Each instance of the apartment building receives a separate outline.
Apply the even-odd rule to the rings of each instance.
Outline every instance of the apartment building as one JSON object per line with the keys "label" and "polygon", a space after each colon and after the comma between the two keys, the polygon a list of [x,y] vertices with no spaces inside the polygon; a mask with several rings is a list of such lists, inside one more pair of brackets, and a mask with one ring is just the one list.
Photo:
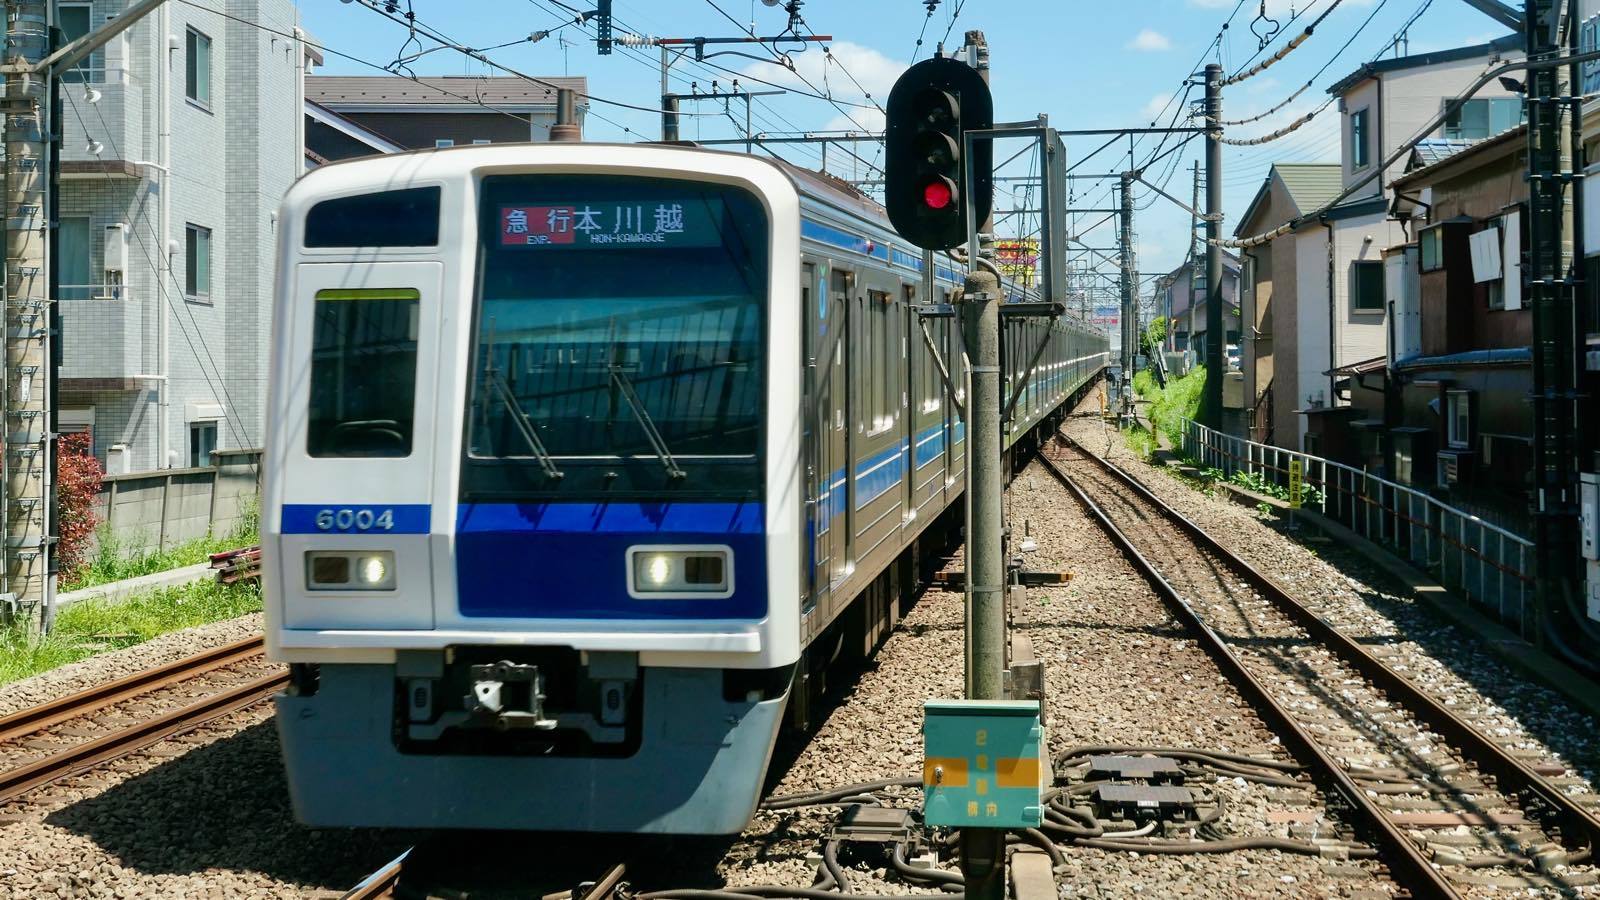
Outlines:
{"label": "apartment building", "polygon": [[[63,431],[91,431],[96,452],[112,473],[209,465],[212,450],[261,446],[278,203],[302,168],[301,108],[305,70],[321,60],[298,39],[294,0],[215,0],[216,12],[188,4],[164,3],[79,66],[64,84],[58,259],[62,344],[58,400]],[[69,40],[124,12],[126,0],[58,3],[57,20]]]}

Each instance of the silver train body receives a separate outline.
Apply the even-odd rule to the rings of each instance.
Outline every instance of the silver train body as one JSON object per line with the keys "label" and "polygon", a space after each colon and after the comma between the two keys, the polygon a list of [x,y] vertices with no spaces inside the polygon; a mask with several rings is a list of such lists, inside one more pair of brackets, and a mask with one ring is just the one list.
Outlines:
{"label": "silver train body", "polygon": [[[936,298],[921,297],[920,255],[895,237],[876,206],[815,175],[753,157],[667,145],[486,145],[363,159],[317,168],[292,188],[281,210],[263,533],[269,653],[292,664],[293,686],[275,701],[295,813],[310,825],[726,834],[740,831],[752,813],[787,703],[803,716],[823,663],[886,634],[931,542],[948,540],[960,507],[966,439],[910,304],[944,301],[962,273],[940,266]],[[1007,378],[1015,384],[1040,340],[1048,338],[1007,440],[1028,440],[1105,367],[1106,337],[1075,322],[1007,319]],[[928,331],[959,386],[966,377],[952,320],[931,319]]]}

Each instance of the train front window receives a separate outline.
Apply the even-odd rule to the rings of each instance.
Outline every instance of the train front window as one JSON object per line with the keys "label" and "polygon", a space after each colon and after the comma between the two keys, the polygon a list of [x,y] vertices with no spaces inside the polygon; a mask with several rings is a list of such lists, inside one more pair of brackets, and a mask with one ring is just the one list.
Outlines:
{"label": "train front window", "polygon": [[693,493],[751,493],[759,482],[764,361],[762,352],[767,275],[767,219],[758,199],[743,190],[705,183],[656,179],[565,176],[494,176],[484,179],[479,283],[463,493],[481,496],[597,490],[613,492],[672,489]]}

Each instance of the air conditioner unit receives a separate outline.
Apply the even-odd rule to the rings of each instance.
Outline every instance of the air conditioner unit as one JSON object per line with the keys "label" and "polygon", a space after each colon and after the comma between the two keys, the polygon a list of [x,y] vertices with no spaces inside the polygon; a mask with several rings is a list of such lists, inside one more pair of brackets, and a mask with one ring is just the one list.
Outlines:
{"label": "air conditioner unit", "polygon": [[1440,451],[1437,455],[1438,464],[1436,470],[1438,487],[1446,487],[1470,483],[1473,453],[1465,450],[1453,450],[1449,451]]}

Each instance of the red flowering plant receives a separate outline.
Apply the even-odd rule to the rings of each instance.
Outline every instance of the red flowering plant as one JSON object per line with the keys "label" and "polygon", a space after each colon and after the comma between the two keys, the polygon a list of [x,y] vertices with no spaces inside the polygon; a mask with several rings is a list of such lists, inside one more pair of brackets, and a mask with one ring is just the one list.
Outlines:
{"label": "red flowering plant", "polygon": [[61,581],[71,583],[87,563],[90,544],[96,528],[95,498],[101,486],[104,470],[94,454],[90,434],[78,433],[59,436],[57,450],[57,520],[59,535],[57,558]]}

